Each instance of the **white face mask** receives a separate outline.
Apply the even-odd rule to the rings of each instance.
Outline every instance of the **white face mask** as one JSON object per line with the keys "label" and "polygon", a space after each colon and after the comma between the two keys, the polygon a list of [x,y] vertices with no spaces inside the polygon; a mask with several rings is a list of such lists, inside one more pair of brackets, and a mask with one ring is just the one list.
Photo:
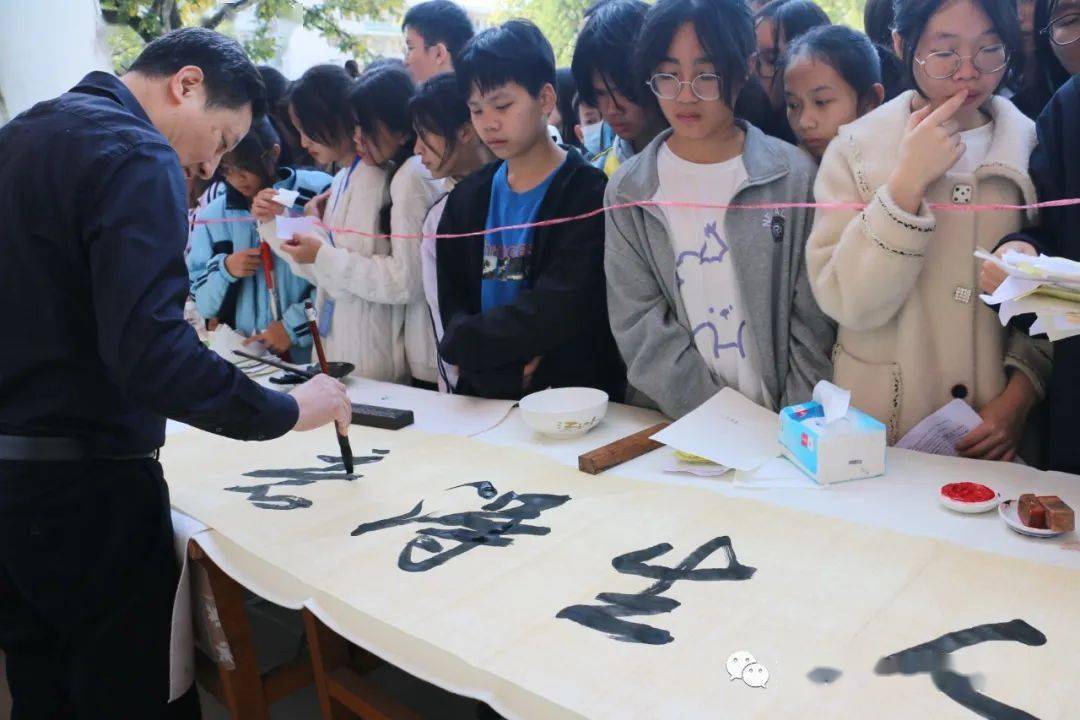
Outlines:
{"label": "white face mask", "polygon": [[586,152],[590,155],[596,155],[605,149],[601,146],[603,122],[597,122],[582,126],[583,142]]}

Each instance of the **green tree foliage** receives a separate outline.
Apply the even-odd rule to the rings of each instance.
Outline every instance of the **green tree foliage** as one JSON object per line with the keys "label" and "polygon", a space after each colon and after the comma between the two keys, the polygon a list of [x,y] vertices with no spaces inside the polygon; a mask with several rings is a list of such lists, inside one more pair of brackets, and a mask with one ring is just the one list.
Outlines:
{"label": "green tree foliage", "polygon": [[864,30],[863,19],[863,13],[865,5],[865,0],[815,0],[829,16],[833,23],[846,25],[860,31]]}
{"label": "green tree foliage", "polygon": [[583,15],[585,10],[594,0],[506,0],[505,8],[493,18],[497,23],[513,18],[522,18],[529,19],[536,24],[552,44],[558,67],[569,66],[573,54],[575,38],[583,23]]}
{"label": "green tree foliage", "polygon": [[362,58],[367,54],[363,39],[345,29],[344,21],[370,18],[399,17],[403,9],[403,0],[326,0],[316,3],[303,3],[291,0],[101,0],[101,15],[110,28],[109,41],[116,70],[121,71],[135,58],[145,43],[174,29],[190,26],[200,26],[235,35],[232,22],[238,13],[249,8],[253,8],[256,22],[254,32],[239,38],[255,62],[272,59],[278,50],[274,34],[274,21],[280,18],[289,18],[320,34],[343,52]]}
{"label": "green tree foliage", "polygon": [[[583,23],[583,12],[594,0],[506,0],[506,7],[494,18],[498,23],[514,17],[526,18],[537,24],[553,45],[558,66],[568,66],[572,58],[575,37]],[[844,24],[859,30],[863,29],[863,11],[866,0],[816,0],[835,24]]]}

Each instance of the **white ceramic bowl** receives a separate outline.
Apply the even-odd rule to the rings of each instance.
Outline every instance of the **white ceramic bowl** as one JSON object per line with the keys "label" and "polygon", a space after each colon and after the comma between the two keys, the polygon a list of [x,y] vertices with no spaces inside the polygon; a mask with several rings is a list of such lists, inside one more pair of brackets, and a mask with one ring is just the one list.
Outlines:
{"label": "white ceramic bowl", "polygon": [[574,387],[550,389],[531,394],[523,398],[519,404],[525,422],[534,430],[544,435],[555,438],[569,438],[580,437],[601,422],[607,411],[609,399],[607,393],[598,389]]}

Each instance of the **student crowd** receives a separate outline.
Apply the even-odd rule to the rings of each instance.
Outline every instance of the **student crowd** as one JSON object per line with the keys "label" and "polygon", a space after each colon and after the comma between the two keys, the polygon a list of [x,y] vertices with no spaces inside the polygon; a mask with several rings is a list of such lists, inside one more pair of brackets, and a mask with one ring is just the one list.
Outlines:
{"label": "student crowd", "polygon": [[[963,205],[1027,204],[1080,196],[1080,145],[1067,130],[1080,116],[1080,1],[1068,0],[868,0],[864,33],[836,24],[812,0],[657,0],[601,0],[587,10],[569,68],[557,68],[551,46],[535,25],[517,19],[475,34],[464,9],[448,0],[413,5],[404,18],[405,61],[378,59],[364,69],[319,64],[291,83],[271,68],[261,68],[271,110],[216,167],[188,168],[193,221],[187,260],[198,324],[225,323],[289,360],[308,361],[312,343],[302,304],[312,298],[329,357],[354,364],[358,376],[483,397],[515,399],[547,387],[587,386],[679,418],[726,386],[771,409],[806,400],[822,378],[851,390],[853,404],[885,422],[891,443],[955,397],[969,402],[984,420],[956,446],[964,457],[1027,462],[1080,473],[1080,444],[1068,440],[1080,397],[1080,340],[1034,339],[1020,323],[1003,327],[978,295],[999,285],[1001,274],[972,257],[976,248],[1080,257],[1077,206],[1024,211],[965,209]],[[317,215],[319,231],[278,239],[279,217]],[[273,251],[273,305],[259,253],[266,245]],[[292,209],[273,200],[278,189],[300,192]]]}

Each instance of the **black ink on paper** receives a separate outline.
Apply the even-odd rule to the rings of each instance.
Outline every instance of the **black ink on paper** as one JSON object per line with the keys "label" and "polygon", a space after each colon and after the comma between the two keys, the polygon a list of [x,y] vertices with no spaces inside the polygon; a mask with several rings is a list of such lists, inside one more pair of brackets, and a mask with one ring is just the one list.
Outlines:
{"label": "black ink on paper", "polygon": [[982,694],[975,689],[971,677],[952,670],[950,654],[961,649],[989,641],[1010,641],[1032,646],[1041,646],[1047,642],[1046,636],[1023,620],[1015,619],[1009,622],[986,624],[946,634],[934,640],[893,654],[879,660],[874,671],[879,675],[902,675],[929,674],[936,688],[954,701],[981,717],[991,720],[1038,720],[1035,716]]}
{"label": "black ink on paper", "polygon": [[[350,482],[364,476],[357,474],[347,474],[341,456],[318,455],[318,459],[327,465],[320,467],[260,470],[244,473],[244,477],[260,479],[279,479],[275,482],[244,486],[225,487],[225,491],[247,493],[247,498],[256,508],[274,510],[292,510],[311,507],[313,503],[309,498],[288,494],[270,494],[274,488],[304,486],[324,481],[343,481]],[[373,455],[353,457],[356,466],[380,462],[390,452],[386,450],[372,450]]]}
{"label": "black ink on paper", "polygon": [[[670,643],[675,639],[668,631],[642,623],[630,622],[627,617],[655,615],[670,612],[681,604],[676,600],[662,596],[678,581],[741,581],[750,579],[756,571],[754,567],[745,566],[738,561],[729,536],[721,536],[713,539],[699,547],[673,568],[646,563],[673,550],[670,544],[664,543],[616,557],[611,564],[620,573],[640,576],[656,580],[654,584],[637,594],[615,593],[601,593],[595,597],[605,605],[575,605],[562,609],[555,617],[568,619],[595,630],[606,633],[612,638],[620,641],[658,645]],[[727,566],[723,568],[696,569],[704,560],[721,548],[727,557]]]}
{"label": "black ink on paper", "polygon": [[[451,559],[482,546],[491,547],[507,547],[513,543],[513,536],[522,535],[544,536],[550,533],[550,528],[525,522],[540,517],[544,512],[562,505],[572,498],[566,495],[523,493],[508,491],[478,510],[437,516],[433,514],[421,515],[423,499],[407,513],[377,521],[361,524],[350,534],[354,537],[384,529],[411,524],[428,525],[416,530],[416,536],[406,544],[399,555],[398,564],[400,569],[409,572],[423,572],[442,565]],[[485,492],[494,495],[494,487],[489,483],[473,483],[481,497],[485,497]]]}

